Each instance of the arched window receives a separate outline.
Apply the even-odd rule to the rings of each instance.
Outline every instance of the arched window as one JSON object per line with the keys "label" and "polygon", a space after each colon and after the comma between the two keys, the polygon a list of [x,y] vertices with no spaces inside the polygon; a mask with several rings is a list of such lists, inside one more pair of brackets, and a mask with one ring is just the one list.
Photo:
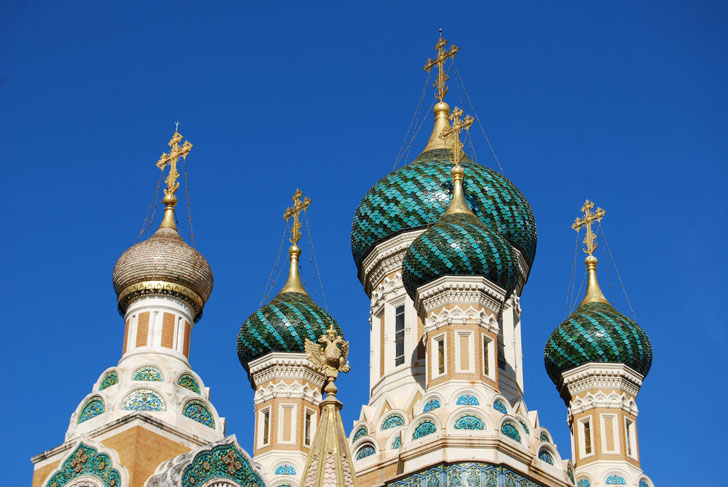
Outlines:
{"label": "arched window", "polygon": [[457,398],[456,405],[476,405],[476,406],[480,404],[478,399],[476,396],[469,394],[464,394]]}
{"label": "arched window", "polygon": [[394,440],[392,444],[392,449],[400,449],[401,447],[401,434],[399,434]]}
{"label": "arched window", "polygon": [[357,430],[352,439],[352,443],[365,436],[368,435],[368,431],[366,427],[362,426]]}
{"label": "arched window", "polygon": [[539,436],[539,440],[542,441],[551,443],[549,436],[546,433],[542,431]]}
{"label": "arched window", "polygon": [[382,423],[381,430],[385,430],[404,425],[404,420],[402,416],[395,413],[388,416]]}
{"label": "arched window", "polygon": [[99,397],[95,397],[86,402],[79,415],[78,420],[79,424],[88,420],[101,414],[105,411],[105,407],[103,399]]}
{"label": "arched window", "polygon": [[198,394],[200,394],[200,386],[192,375],[188,374],[184,374],[178,378],[178,385],[189,390]]}
{"label": "arched window", "polygon": [[615,474],[611,474],[613,475],[608,476],[606,480],[606,485],[626,485],[626,480],[621,475]]}
{"label": "arched window", "polygon": [[507,410],[503,402],[499,399],[493,403],[493,408],[503,414],[507,414]]}
{"label": "arched window", "polygon": [[477,416],[473,415],[464,415],[457,419],[453,426],[457,430],[485,430],[485,425],[481,418]]}
{"label": "arched window", "polygon": [[359,449],[357,453],[356,458],[358,460],[365,458],[374,454],[375,452],[375,448],[370,444],[366,444]]}
{"label": "arched window", "polygon": [[436,427],[434,423],[429,420],[425,420],[418,425],[414,432],[412,436],[413,439],[418,439],[436,432]]}
{"label": "arched window", "polygon": [[553,457],[550,452],[544,449],[543,449],[539,451],[538,458],[543,461],[553,466],[554,462],[554,461]]}
{"label": "arched window", "polygon": [[116,384],[119,382],[119,378],[116,372],[112,371],[107,374],[102,381],[99,390],[103,390]]}
{"label": "arched window", "polygon": [[501,427],[501,432],[506,436],[520,443],[521,439],[520,435],[516,427],[513,423],[509,422],[504,422]]}
{"label": "arched window", "polygon": [[580,478],[577,483],[577,487],[591,487],[591,482],[586,478]]}
{"label": "arched window", "polygon": [[154,367],[142,367],[136,371],[133,377],[133,380],[138,381],[162,381],[163,377],[161,371]]}
{"label": "arched window", "polygon": [[639,487],[650,487],[650,486],[649,482],[646,479],[642,478],[644,479],[640,479],[639,483]]}
{"label": "arched window", "polygon": [[122,409],[126,410],[149,411],[166,411],[166,406],[161,396],[157,393],[148,389],[139,389],[129,394],[124,400],[122,404]]}
{"label": "arched window", "polygon": [[430,399],[425,405],[423,409],[423,412],[430,412],[441,407],[440,401],[437,399]]}
{"label": "arched window", "polygon": [[292,465],[288,464],[282,464],[276,468],[275,473],[277,475],[296,475],[296,471],[294,467]]}
{"label": "arched window", "polygon": [[517,418],[519,422],[523,428],[526,433],[526,434],[530,434],[530,430],[526,422],[520,418]]}
{"label": "arched window", "polygon": [[186,404],[183,409],[183,415],[191,419],[211,428],[215,428],[214,418],[203,402],[194,399]]}

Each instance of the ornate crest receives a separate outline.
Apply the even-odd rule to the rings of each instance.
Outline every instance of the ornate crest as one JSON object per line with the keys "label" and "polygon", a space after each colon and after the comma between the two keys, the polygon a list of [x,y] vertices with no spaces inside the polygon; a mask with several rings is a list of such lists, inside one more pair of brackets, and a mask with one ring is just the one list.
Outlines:
{"label": "ornate crest", "polygon": [[350,369],[348,362],[349,342],[344,340],[342,336],[338,335],[336,330],[331,325],[324,336],[323,334],[318,340],[321,345],[314,343],[307,338],[305,340],[305,350],[308,358],[318,370],[324,373],[327,381],[324,392],[333,396],[336,392],[337,388],[334,384],[339,372],[347,373]]}

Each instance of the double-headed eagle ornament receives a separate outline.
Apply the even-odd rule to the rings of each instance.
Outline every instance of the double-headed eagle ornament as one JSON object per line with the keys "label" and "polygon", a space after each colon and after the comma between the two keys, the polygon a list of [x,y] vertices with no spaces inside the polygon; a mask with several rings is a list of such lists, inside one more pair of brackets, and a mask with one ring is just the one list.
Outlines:
{"label": "double-headed eagle ornament", "polygon": [[348,362],[349,342],[344,340],[331,325],[324,336],[323,334],[318,340],[319,345],[305,338],[305,351],[309,360],[311,361],[316,369],[324,373],[327,381],[324,391],[329,395],[335,396],[337,388],[334,384],[339,372],[347,373],[350,369]]}

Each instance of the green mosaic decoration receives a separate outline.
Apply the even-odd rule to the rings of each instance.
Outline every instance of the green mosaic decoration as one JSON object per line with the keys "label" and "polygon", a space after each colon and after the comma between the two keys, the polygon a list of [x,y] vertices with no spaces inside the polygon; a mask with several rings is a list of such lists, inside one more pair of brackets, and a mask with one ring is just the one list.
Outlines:
{"label": "green mosaic decoration", "polygon": [[48,487],[62,487],[78,477],[84,475],[92,476],[101,481],[105,487],[121,487],[121,479],[120,472],[116,469],[112,468],[112,463],[111,459],[107,454],[98,452],[98,450],[83,443],[79,443],[72,455],[63,463],[60,470],[51,477],[45,485]]}
{"label": "green mosaic decoration", "polygon": [[206,426],[214,429],[215,425],[214,418],[204,403],[194,399],[186,404],[183,409],[183,415]]}
{"label": "green mosaic decoration", "polygon": [[393,413],[384,420],[381,427],[381,430],[385,430],[393,428],[404,425],[404,420],[402,416],[398,414]]}
{"label": "green mosaic decoration", "polygon": [[184,374],[178,378],[178,385],[196,393],[200,395],[200,386],[192,375],[188,374]]}
{"label": "green mosaic decoration", "polygon": [[365,436],[368,435],[368,431],[366,427],[362,425],[356,432],[353,437],[352,442],[352,443]]}
{"label": "green mosaic decoration", "polygon": [[530,434],[530,430],[526,422],[523,420],[519,418],[517,418],[519,422],[523,428],[526,433],[526,434]]}
{"label": "green mosaic decoration", "polygon": [[541,432],[539,436],[540,441],[549,442],[550,442],[550,438],[549,437],[545,432]]}
{"label": "green mosaic decoration", "polygon": [[501,427],[501,432],[506,436],[518,442],[521,442],[521,438],[519,433],[515,425],[509,422],[504,422]]}
{"label": "green mosaic decoration", "polygon": [[105,376],[101,383],[99,390],[103,390],[116,384],[119,382],[119,378],[116,372],[112,371]]}
{"label": "green mosaic decoration", "polygon": [[137,370],[133,376],[133,380],[138,381],[162,381],[163,377],[161,371],[154,367],[144,367]]}
{"label": "green mosaic decoration", "polygon": [[413,433],[412,438],[414,439],[418,439],[425,436],[435,433],[437,429],[435,425],[432,421],[426,420],[418,425]]}
{"label": "green mosaic decoration", "polygon": [[123,410],[152,411],[164,411],[167,409],[164,401],[160,395],[153,391],[148,389],[140,389],[132,392],[123,400],[122,407]]}
{"label": "green mosaic decoration", "polygon": [[78,420],[79,424],[84,422],[103,413],[105,410],[104,400],[99,397],[94,397],[87,402],[84,406],[79,415]]}
{"label": "green mosaic decoration", "polygon": [[401,434],[402,433],[398,434],[392,443],[392,449],[400,449],[401,447]]}
{"label": "green mosaic decoration", "polygon": [[227,445],[218,445],[211,450],[198,453],[194,458],[191,464],[184,469],[182,475],[182,487],[199,487],[213,479],[223,478],[231,480],[242,487],[264,487],[265,484],[259,475],[254,471],[249,458],[244,452],[231,443]]}
{"label": "green mosaic decoration", "polygon": [[552,455],[546,450],[541,450],[539,451],[538,456],[539,459],[551,465],[555,464],[554,463],[554,460]]}
{"label": "green mosaic decoration", "polygon": [[338,325],[332,317],[315,303],[310,297],[304,294],[295,292],[287,292],[277,296],[268,304],[264,306],[250,316],[242,325],[237,340],[237,351],[240,362],[246,370],[250,361],[272,352],[294,352],[301,353],[305,352],[303,339],[308,338],[315,343],[326,331],[332,325],[339,335],[343,335]]}
{"label": "green mosaic decoration", "polygon": [[563,372],[591,362],[604,363],[621,363],[630,367],[644,376],[649,372],[652,360],[652,349],[648,336],[641,327],[608,304],[599,302],[581,304],[574,313],[556,329],[548,340],[544,352],[546,371],[554,383],[558,385]]}
{"label": "green mosaic decoration", "polygon": [[[357,209],[352,226],[351,241],[353,257],[358,267],[376,244],[400,232],[427,227],[436,223],[449,206],[452,186],[450,173],[452,166],[452,153],[450,149],[438,149],[425,152],[408,165],[389,174],[374,185],[365,196]],[[530,266],[535,256],[537,240],[536,224],[532,211],[527,201],[515,185],[502,175],[482,165],[475,163],[466,155],[461,163],[465,170],[464,187],[469,205],[480,221],[493,231],[504,236],[513,246],[519,249]]]}
{"label": "green mosaic decoration", "polygon": [[387,483],[385,487],[544,487],[504,466],[495,466],[490,464],[478,462],[462,462],[451,464],[441,464],[409,475],[394,482]]}
{"label": "green mosaic decoration", "polygon": [[440,221],[418,237],[410,246],[404,258],[402,269],[403,286],[413,300],[418,288],[443,276],[483,276],[510,294],[516,286],[519,274],[519,267],[517,257],[506,240],[496,233],[490,230],[475,217],[467,214],[451,214],[443,217]]}

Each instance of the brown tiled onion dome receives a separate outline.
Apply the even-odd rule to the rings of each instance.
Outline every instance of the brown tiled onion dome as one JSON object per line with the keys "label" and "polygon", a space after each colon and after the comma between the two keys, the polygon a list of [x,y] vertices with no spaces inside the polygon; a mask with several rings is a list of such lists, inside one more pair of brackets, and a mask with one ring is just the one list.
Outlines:
{"label": "brown tiled onion dome", "polygon": [[213,286],[213,275],[208,261],[196,250],[185,243],[175,228],[161,226],[152,237],[129,248],[118,260],[113,271],[113,285],[117,295],[119,312],[123,315],[131,302],[138,297],[151,294],[172,295],[184,300],[192,307],[195,322],[201,317],[203,308],[211,293]]}

